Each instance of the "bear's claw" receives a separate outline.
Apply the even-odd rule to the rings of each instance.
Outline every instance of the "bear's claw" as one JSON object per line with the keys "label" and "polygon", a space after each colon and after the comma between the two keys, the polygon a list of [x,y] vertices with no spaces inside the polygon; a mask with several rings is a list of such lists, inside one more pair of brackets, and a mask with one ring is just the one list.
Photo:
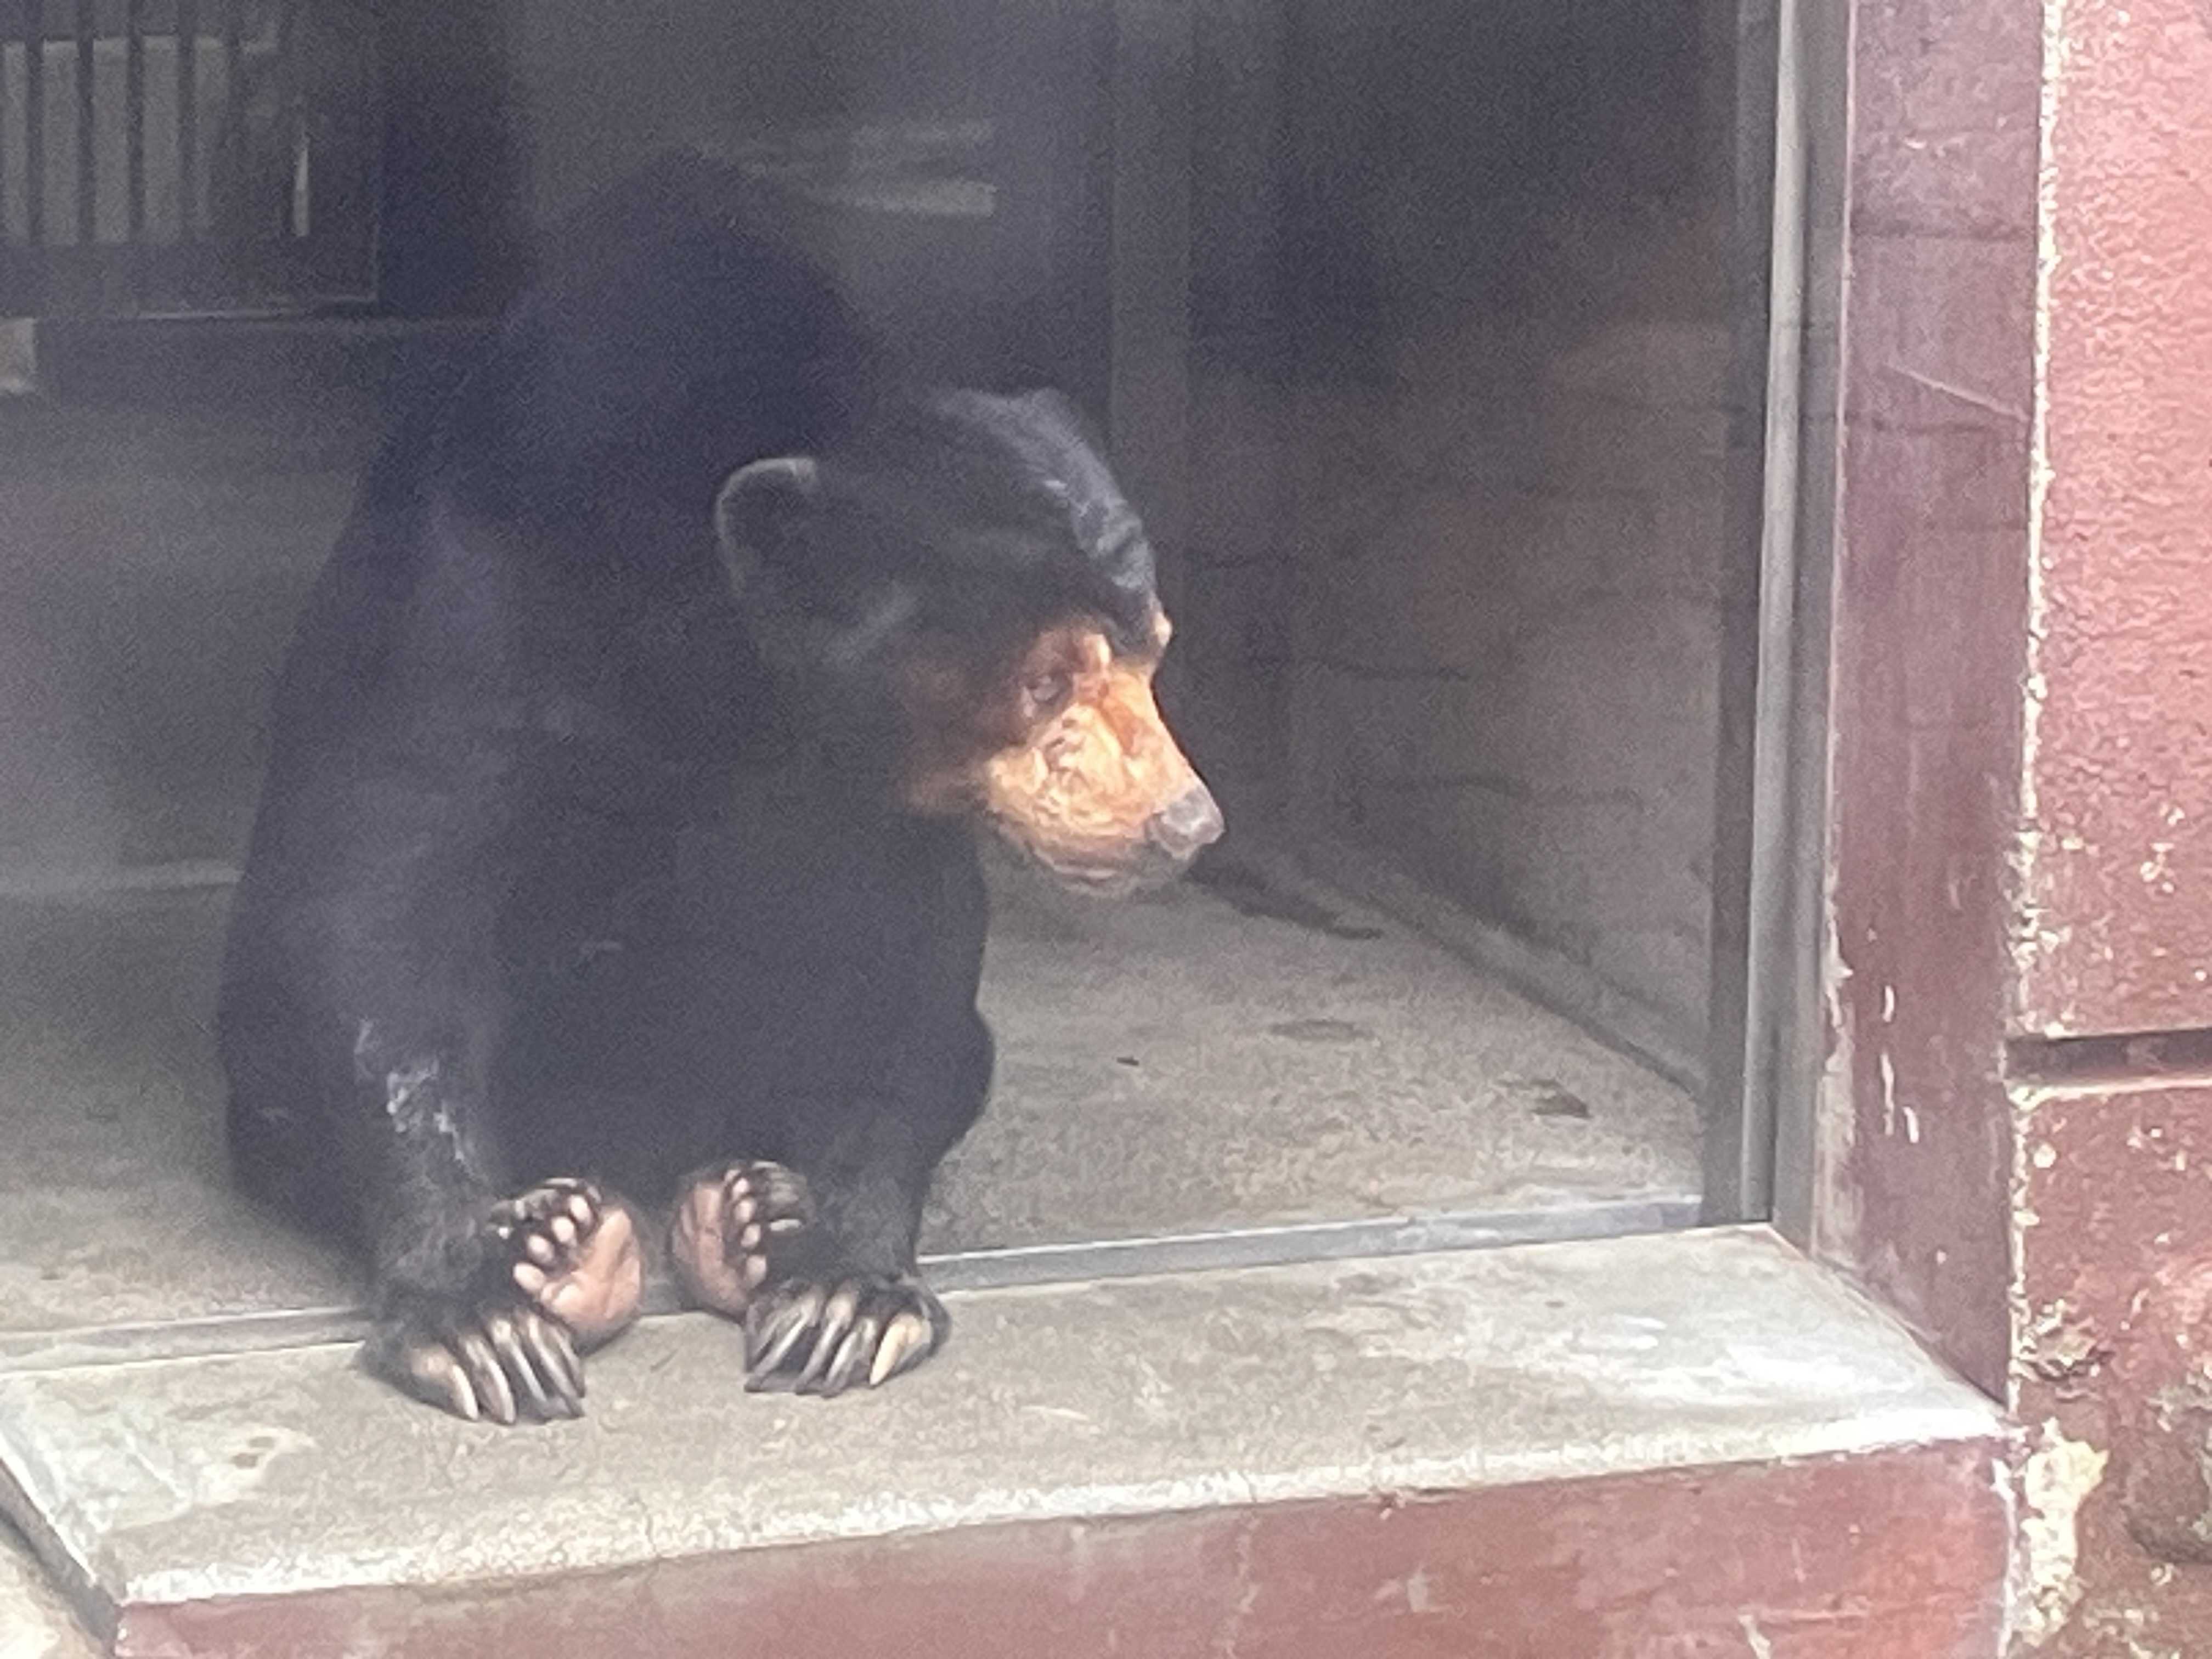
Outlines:
{"label": "bear's claw", "polygon": [[789,1389],[803,1394],[835,1395],[855,1386],[876,1387],[935,1352],[950,1330],[950,1319],[941,1303],[917,1279],[861,1273],[830,1283],[796,1279],[775,1285],[751,1306],[746,1322],[749,1391]]}
{"label": "bear's claw", "polygon": [[471,1422],[487,1417],[501,1425],[514,1425],[525,1413],[542,1420],[582,1415],[583,1375],[572,1336],[557,1321],[526,1302],[470,1306],[424,1297],[381,1323],[363,1350],[368,1366],[410,1393]]}

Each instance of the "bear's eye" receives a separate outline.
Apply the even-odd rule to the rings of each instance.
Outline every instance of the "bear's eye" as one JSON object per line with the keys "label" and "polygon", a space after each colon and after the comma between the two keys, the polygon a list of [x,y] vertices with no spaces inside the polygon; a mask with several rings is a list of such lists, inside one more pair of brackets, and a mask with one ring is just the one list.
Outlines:
{"label": "bear's eye", "polygon": [[1023,694],[1031,718],[1041,719],[1056,713],[1066,705],[1073,690],[1073,677],[1066,672],[1055,672],[1035,677],[1024,684]]}

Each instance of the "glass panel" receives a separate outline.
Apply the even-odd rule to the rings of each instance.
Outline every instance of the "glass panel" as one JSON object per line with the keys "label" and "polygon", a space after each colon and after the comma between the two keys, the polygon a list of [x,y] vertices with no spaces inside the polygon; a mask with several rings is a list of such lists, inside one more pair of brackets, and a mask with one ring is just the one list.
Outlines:
{"label": "glass panel", "polygon": [[[143,235],[127,297],[94,270],[86,308],[265,315],[216,327],[60,335],[57,403],[19,496],[32,558],[0,574],[12,674],[0,691],[7,773],[37,783],[0,828],[0,975],[15,1030],[0,1259],[35,1264],[37,1292],[0,1310],[0,1331],[341,1306],[355,1295],[341,1253],[307,1245],[235,1197],[221,1150],[224,1090],[208,1026],[232,877],[245,853],[285,647],[389,415],[436,406],[574,209],[671,144],[695,147],[792,193],[801,240],[863,318],[932,378],[988,388],[1061,387],[1102,432],[1152,534],[1176,630],[1159,694],[1231,828],[1183,884],[1114,907],[1072,900],[997,856],[982,1004],[1000,1043],[995,1099],[937,1182],[922,1237],[950,1281],[1199,1261],[1229,1233],[1249,1256],[1601,1232],[1686,1223],[1696,1212],[1709,1015],[1722,635],[1729,366],[1732,212],[1732,13],[1709,0],[1340,6],[1281,0],[612,6],[577,0],[493,11],[414,0],[380,9],[373,39],[356,8],[148,4],[141,107],[131,112],[119,34],[94,52],[95,254],[128,242],[127,133],[143,134]],[[41,89],[46,244],[67,248],[76,221],[76,44],[56,36]],[[0,59],[0,224],[27,249],[27,48]],[[121,1287],[84,1267],[106,1252],[145,1264]]]}

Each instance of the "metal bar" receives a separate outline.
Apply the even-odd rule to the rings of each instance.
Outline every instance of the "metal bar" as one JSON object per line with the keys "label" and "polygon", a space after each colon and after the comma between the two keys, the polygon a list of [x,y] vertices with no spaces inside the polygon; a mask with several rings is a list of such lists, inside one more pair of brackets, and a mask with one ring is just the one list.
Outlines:
{"label": "metal bar", "polygon": [[1194,27],[1193,0],[1114,0],[1115,45],[1112,75],[1111,330],[1109,428],[1116,461],[1143,514],[1158,559],[1161,597],[1170,615],[1178,609],[1186,586],[1190,522],[1189,401],[1191,210]]}
{"label": "metal bar", "polygon": [[44,242],[45,146],[45,0],[25,0],[21,33],[26,52],[25,128],[26,187],[25,216],[27,243],[35,249]]}
{"label": "metal bar", "polygon": [[127,223],[126,240],[135,247],[144,241],[146,192],[144,40],[146,0],[125,0],[125,75]]}
{"label": "metal bar", "polygon": [[1774,1156],[1786,1032],[1797,978],[1786,963],[1792,929],[1791,836],[1802,828],[1793,823],[1789,783],[1795,698],[1798,507],[1801,483],[1806,181],[1798,0],[1779,0],[1772,15],[1771,203],[1768,217],[1765,336],[1764,345],[1761,518],[1758,562],[1749,800],[1750,821],[1740,1128],[1733,1147],[1715,1146],[1714,1153],[1735,1156],[1729,1170],[1707,1171],[1708,1218],[1767,1212],[1774,1205]]}
{"label": "metal bar", "polygon": [[278,215],[280,235],[294,239],[307,237],[312,230],[312,176],[301,56],[302,51],[301,0],[284,0],[279,12],[276,40],[278,122],[288,152],[288,180]]}
{"label": "metal bar", "polygon": [[[1778,239],[1796,239],[1796,176],[1778,125],[1778,92],[1784,60],[1777,0],[1739,0],[1733,12],[1734,120],[1731,259],[1731,353],[1725,515],[1719,592],[1722,595],[1708,1035],[1710,1089],[1701,1129],[1707,1221],[1748,1220],[1767,1212],[1772,1186],[1771,1078],[1755,1050],[1753,1006],[1763,995],[1751,966],[1756,914],[1772,903],[1772,851],[1759,787],[1762,561],[1768,544],[1770,462],[1793,467],[1794,453],[1776,449],[1768,425],[1777,349],[1771,296]],[[1793,181],[1784,195],[1777,194],[1778,163]]]}
{"label": "metal bar", "polygon": [[1767,416],[1766,537],[1762,546],[1755,823],[1759,827],[1753,874],[1747,1055],[1747,1097],[1761,1101],[1772,1133],[1772,1214],[1778,1228],[1799,1243],[1812,1242],[1820,1204],[1815,1141],[1826,1066],[1822,976],[1828,941],[1826,853],[1830,638],[1839,469],[1842,319],[1848,165],[1850,11],[1801,0],[1781,0],[1779,22],[1772,336],[1776,354]]}
{"label": "metal bar", "polygon": [[241,15],[246,0],[225,0],[221,40],[223,88],[218,142],[210,154],[210,216],[218,238],[236,238],[243,228],[238,222],[243,151],[244,112],[241,83]]}
{"label": "metal bar", "polygon": [[1473,1249],[1677,1231],[1695,1224],[1699,1200],[1692,1194],[1670,1193],[1521,1211],[1460,1211],[1042,1246],[979,1249],[923,1257],[921,1266],[932,1284],[944,1291],[969,1291],[1181,1273],[1237,1269]]}
{"label": "metal bar", "polygon": [[76,216],[78,246],[89,250],[96,240],[97,162],[94,129],[94,86],[96,27],[94,0],[76,0],[74,10],[76,155]]}
{"label": "metal bar", "polygon": [[[1182,1273],[1244,1269],[1623,1237],[1677,1231],[1693,1224],[1698,1202],[1692,1194],[1657,1194],[1522,1211],[1456,1211],[1339,1222],[1287,1224],[1037,1246],[986,1249],[922,1256],[920,1266],[935,1289],[953,1293]],[[368,1315],[359,1306],[317,1308],[0,1334],[0,1374],[262,1352],[358,1341],[368,1333]],[[644,1307],[649,1317],[683,1311],[674,1285],[657,1275],[648,1282]]]}
{"label": "metal bar", "polygon": [[194,240],[197,228],[198,130],[196,46],[198,29],[197,0],[177,0],[175,65],[178,125],[177,149],[179,222],[178,240],[184,243]]}
{"label": "metal bar", "polygon": [[[6,234],[8,192],[7,186],[7,160],[9,153],[11,128],[4,68],[4,43],[10,32],[4,22],[0,22],[0,290],[5,290],[10,258],[10,246]],[[30,0],[21,0],[27,6]]]}

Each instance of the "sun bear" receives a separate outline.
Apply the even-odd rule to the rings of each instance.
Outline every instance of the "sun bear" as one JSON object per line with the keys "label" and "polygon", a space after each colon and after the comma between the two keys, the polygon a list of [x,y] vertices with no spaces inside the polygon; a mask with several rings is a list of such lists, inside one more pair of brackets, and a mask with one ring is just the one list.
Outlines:
{"label": "sun bear", "polygon": [[747,1385],[826,1395],[884,1382],[944,1342],[947,1315],[916,1273],[919,1217],[935,1167],[983,1109],[994,1048],[975,1004],[988,914],[976,840],[987,826],[1069,885],[1109,893],[1172,877],[1222,830],[1217,806],[1164,725],[1151,685],[1169,638],[1146,533],[1074,411],[1061,398],[918,386],[800,251],[778,204],[717,162],[668,157],[586,207],[454,387],[395,422],[307,605],[276,688],[266,780],[231,919],[218,1016],[234,1165],[247,1189],[357,1249],[374,1284],[367,1364],[412,1393],[471,1419],[553,1419],[581,1412],[584,1355],[633,1322],[656,1252],[689,1304],[743,1322]]}

